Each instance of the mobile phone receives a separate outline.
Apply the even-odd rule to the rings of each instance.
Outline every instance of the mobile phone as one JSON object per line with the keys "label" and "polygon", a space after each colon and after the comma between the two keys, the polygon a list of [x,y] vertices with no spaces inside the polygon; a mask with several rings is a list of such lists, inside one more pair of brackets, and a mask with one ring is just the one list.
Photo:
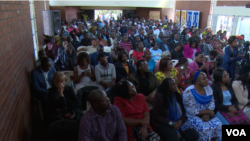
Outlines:
{"label": "mobile phone", "polygon": [[90,72],[90,69],[85,69],[84,72]]}

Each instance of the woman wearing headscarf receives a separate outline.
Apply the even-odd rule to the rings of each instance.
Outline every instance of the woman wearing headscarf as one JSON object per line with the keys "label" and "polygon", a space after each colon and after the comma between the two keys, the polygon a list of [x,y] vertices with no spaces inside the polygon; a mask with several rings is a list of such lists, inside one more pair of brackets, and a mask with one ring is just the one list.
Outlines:
{"label": "woman wearing headscarf", "polygon": [[210,140],[214,141],[219,137],[221,137],[222,131],[222,124],[220,120],[216,117],[214,115],[215,104],[213,95],[213,91],[211,87],[209,86],[208,85],[208,81],[207,76],[204,72],[200,71],[198,71],[194,73],[193,85],[190,86],[184,91],[183,96],[183,101],[186,112],[186,116],[188,117],[188,120],[197,132],[198,130],[199,136],[200,136],[199,141],[205,141]]}

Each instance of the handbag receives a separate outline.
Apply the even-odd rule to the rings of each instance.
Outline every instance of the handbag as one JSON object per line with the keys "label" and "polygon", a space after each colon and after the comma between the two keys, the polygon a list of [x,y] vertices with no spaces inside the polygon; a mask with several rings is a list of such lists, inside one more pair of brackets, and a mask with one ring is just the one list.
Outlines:
{"label": "handbag", "polygon": [[229,125],[250,125],[250,122],[248,118],[242,110],[238,110],[236,114],[228,113],[224,112],[219,110],[219,111],[224,118],[231,124]]}
{"label": "handbag", "polygon": [[147,128],[148,134],[148,138],[144,140],[142,138],[140,133],[139,132],[141,128],[142,127],[133,127],[132,131],[133,133],[133,141],[160,141],[160,138],[158,134],[154,132],[152,132],[151,133],[150,128]]}

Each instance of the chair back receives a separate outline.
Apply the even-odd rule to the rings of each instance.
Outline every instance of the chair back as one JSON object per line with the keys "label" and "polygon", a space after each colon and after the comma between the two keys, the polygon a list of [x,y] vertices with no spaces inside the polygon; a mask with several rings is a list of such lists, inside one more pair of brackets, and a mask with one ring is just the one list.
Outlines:
{"label": "chair back", "polygon": [[80,109],[82,110],[86,110],[87,108],[87,102],[90,91],[91,93],[94,89],[95,90],[99,88],[96,86],[88,86],[84,87],[78,90],[77,92],[77,96],[79,100],[80,104]]}
{"label": "chair back", "polygon": [[111,48],[107,46],[104,46],[104,52],[109,53],[111,52]]}
{"label": "chair back", "polygon": [[79,124],[78,122],[71,119],[64,119],[66,120],[61,120],[53,122],[49,127],[47,131],[47,135],[46,135],[48,140],[53,141],[59,140],[62,141],[76,141],[78,140],[79,128]]}
{"label": "chair back", "polygon": [[63,73],[64,73],[67,79],[66,85],[68,86],[72,86],[73,80],[73,71],[59,71]]}
{"label": "chair back", "polygon": [[115,91],[116,93],[115,88],[113,85],[111,88],[110,86],[107,90],[106,88],[106,91],[105,91],[110,100],[111,104],[113,104],[114,98],[116,96]]}
{"label": "chair back", "polygon": [[188,63],[192,63],[194,61],[192,59],[188,58],[187,57]]}
{"label": "chair back", "polygon": [[131,63],[134,64],[133,55],[132,57],[133,51],[132,49],[129,53],[129,62],[133,62]]}
{"label": "chair back", "polygon": [[174,68],[175,66],[178,62],[178,60],[173,59],[172,61],[171,59],[173,66]]}

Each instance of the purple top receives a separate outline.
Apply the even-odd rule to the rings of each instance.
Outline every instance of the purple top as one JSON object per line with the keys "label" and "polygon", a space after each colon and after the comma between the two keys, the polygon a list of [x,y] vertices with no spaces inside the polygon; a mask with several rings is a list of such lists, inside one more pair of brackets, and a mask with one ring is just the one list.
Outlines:
{"label": "purple top", "polygon": [[113,105],[112,104],[110,109],[106,111],[105,115],[103,117],[98,115],[91,107],[83,116],[80,123],[79,134],[79,141],[127,141],[127,132],[126,127],[124,123],[123,118],[121,113],[117,107]]}

